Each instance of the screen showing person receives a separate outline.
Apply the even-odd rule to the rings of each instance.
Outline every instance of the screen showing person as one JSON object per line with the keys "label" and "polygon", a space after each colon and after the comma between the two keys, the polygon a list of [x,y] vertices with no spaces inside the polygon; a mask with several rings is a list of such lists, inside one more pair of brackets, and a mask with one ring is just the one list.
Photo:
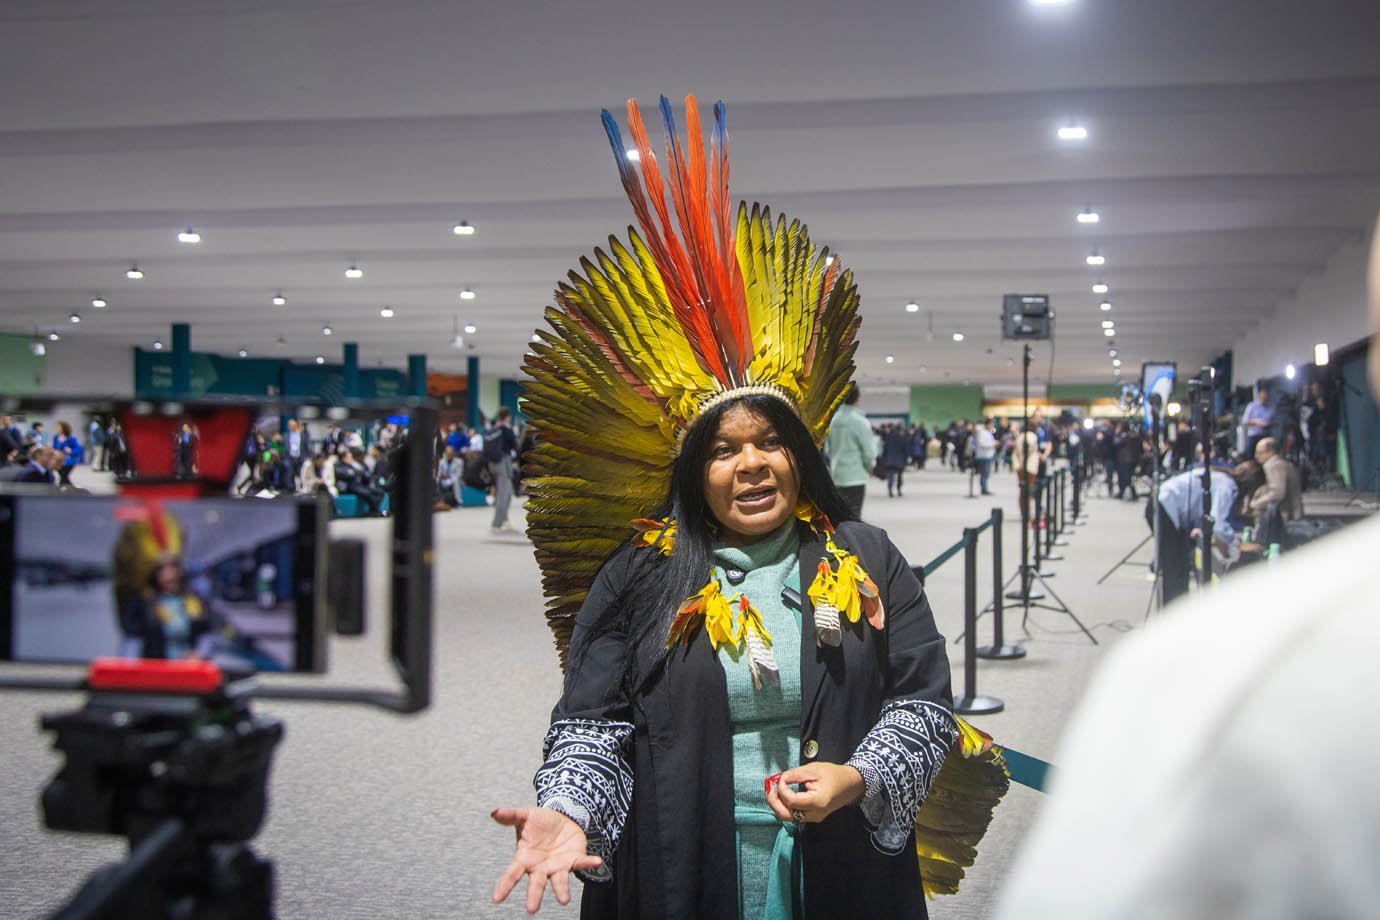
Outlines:
{"label": "screen showing person", "polygon": [[317,538],[315,503],[297,501],[214,499],[156,501],[110,497],[35,496],[3,496],[10,551],[7,605],[0,615],[12,660],[76,663],[107,656],[166,659],[203,658],[235,670],[283,671],[321,670],[314,583]]}

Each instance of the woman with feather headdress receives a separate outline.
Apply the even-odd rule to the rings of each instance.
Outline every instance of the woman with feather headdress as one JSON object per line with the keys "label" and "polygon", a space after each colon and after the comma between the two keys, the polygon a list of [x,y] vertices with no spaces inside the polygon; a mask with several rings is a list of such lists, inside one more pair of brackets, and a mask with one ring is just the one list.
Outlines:
{"label": "woman with feather headdress", "polygon": [[710,156],[705,157],[697,105],[686,100],[688,139],[683,145],[664,97],[667,175],[651,150],[636,102],[627,104],[637,166],[609,112],[604,123],[641,229],[586,258],[561,286],[528,362],[522,408],[540,439],[529,460],[528,532],[543,570],[549,617],[567,672],[535,781],[539,807],[497,809],[494,820],[517,830],[517,852],[493,892],[501,901],[526,874],[528,910],[539,908],[548,880],[559,903],[569,903],[569,873],[584,878],[584,917],[924,917],[926,891],[952,890],[973,855],[972,802],[989,816],[1006,783],[1001,769],[963,777],[927,829],[916,818],[955,741],[965,755],[987,752],[985,739],[953,718],[947,658],[923,589],[885,532],[855,520],[832,483],[818,449],[853,374],[858,297],[851,273],[811,243],[805,228],[756,205],[730,210],[724,108],[717,104]]}

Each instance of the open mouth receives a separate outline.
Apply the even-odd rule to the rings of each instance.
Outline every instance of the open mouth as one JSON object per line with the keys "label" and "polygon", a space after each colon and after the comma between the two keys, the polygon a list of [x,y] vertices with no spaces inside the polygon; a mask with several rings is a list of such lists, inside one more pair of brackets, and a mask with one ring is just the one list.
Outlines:
{"label": "open mouth", "polygon": [[755,510],[770,506],[774,501],[777,491],[773,486],[762,486],[745,491],[735,496],[735,503],[748,510]]}

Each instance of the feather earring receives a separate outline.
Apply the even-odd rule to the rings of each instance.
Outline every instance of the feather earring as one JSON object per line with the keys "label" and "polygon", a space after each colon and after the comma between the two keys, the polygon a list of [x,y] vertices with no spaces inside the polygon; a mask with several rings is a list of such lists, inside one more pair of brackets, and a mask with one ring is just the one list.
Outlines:
{"label": "feather earring", "polygon": [[745,595],[739,595],[740,621],[740,635],[747,652],[749,669],[755,689],[760,691],[764,687],[779,687],[781,682],[779,668],[771,647],[771,638],[762,624],[759,613],[751,604]]}

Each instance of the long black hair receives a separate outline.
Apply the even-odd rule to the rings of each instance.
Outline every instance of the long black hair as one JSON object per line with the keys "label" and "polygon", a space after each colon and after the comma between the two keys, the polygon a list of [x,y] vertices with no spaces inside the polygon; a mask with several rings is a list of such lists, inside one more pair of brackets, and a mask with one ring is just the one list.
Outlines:
{"label": "long black hair", "polygon": [[[705,471],[723,416],[738,406],[771,424],[786,450],[800,489],[799,499],[812,504],[836,524],[854,517],[832,480],[822,456],[806,427],[790,406],[773,395],[751,394],[726,401],[702,413],[688,429],[672,469],[672,476],[667,496],[653,516],[675,520],[674,552],[647,571],[639,594],[655,606],[637,613],[640,628],[635,632],[664,640],[681,601],[702,589],[712,572],[714,547],[720,524],[709,509],[704,493]],[[802,538],[808,534],[808,526],[801,522]]]}

